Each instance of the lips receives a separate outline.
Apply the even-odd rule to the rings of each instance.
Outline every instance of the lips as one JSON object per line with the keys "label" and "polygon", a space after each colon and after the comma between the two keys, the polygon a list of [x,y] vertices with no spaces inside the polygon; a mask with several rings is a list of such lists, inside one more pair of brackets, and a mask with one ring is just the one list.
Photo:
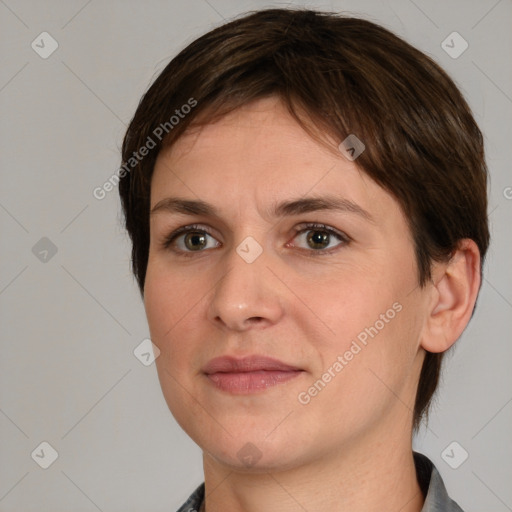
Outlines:
{"label": "lips", "polygon": [[226,356],[213,359],[207,363],[203,369],[203,372],[209,380],[215,387],[224,391],[236,394],[247,394],[265,390],[269,388],[288,381],[300,375],[304,371],[297,367],[289,365],[278,360],[264,356],[254,355],[242,358],[238,358]]}
{"label": "lips", "polygon": [[237,358],[228,356],[220,357],[213,359],[203,368],[203,372],[207,374],[211,374],[219,372],[228,373],[236,373],[260,371],[297,371],[301,369],[286,364],[278,360],[264,356],[255,355],[242,358]]}

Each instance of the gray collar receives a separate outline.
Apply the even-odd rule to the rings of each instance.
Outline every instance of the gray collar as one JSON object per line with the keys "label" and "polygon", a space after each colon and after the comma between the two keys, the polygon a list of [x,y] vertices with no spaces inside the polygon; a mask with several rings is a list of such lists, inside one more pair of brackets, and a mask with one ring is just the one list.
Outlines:
{"label": "gray collar", "polygon": [[414,452],[414,459],[416,467],[418,481],[425,496],[425,501],[421,512],[463,512],[456,502],[449,497],[441,476],[431,460],[421,453]]}

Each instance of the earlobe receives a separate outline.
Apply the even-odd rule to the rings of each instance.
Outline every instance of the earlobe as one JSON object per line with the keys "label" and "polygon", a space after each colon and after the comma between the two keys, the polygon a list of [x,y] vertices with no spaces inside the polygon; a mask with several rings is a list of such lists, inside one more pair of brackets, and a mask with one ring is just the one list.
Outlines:
{"label": "earlobe", "polygon": [[481,278],[480,272],[481,264],[479,249],[474,241],[470,239],[464,239],[459,242],[458,247],[449,262],[434,264],[432,290],[432,297],[421,342],[421,346],[426,350],[434,353],[443,352],[449,349],[460,336],[470,320],[479,291]]}

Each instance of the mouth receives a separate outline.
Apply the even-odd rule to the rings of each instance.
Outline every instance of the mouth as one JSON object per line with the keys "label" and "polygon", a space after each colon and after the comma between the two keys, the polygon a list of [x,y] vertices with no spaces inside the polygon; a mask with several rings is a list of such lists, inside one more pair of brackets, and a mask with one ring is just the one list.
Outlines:
{"label": "mouth", "polygon": [[255,355],[242,358],[226,356],[213,359],[203,368],[203,372],[214,387],[223,391],[235,394],[249,394],[266,390],[277,385],[282,384],[302,374],[305,370],[284,363],[278,360],[264,356]]}

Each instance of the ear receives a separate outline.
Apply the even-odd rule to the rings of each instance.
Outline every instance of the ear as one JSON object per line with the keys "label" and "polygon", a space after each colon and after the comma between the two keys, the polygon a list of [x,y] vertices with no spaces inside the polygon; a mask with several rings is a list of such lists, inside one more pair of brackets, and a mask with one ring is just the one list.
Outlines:
{"label": "ear", "polygon": [[470,239],[464,239],[459,242],[457,249],[448,263],[434,263],[433,271],[431,300],[428,308],[426,322],[421,341],[421,345],[425,350],[435,353],[443,352],[449,349],[460,336],[471,318],[481,283],[481,261],[479,249],[475,242]]}

